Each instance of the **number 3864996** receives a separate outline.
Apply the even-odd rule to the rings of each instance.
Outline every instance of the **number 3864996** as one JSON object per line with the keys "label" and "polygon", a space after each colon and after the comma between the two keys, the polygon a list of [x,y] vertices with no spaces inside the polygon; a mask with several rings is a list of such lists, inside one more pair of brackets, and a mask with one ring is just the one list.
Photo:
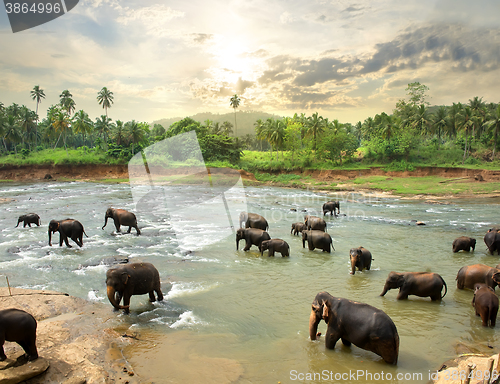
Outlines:
{"label": "number 3864996", "polygon": [[61,13],[62,9],[61,10],[61,5],[59,2],[49,3],[40,2],[31,4],[26,3],[5,3],[7,13],[23,14],[32,13],[57,13],[55,14]]}

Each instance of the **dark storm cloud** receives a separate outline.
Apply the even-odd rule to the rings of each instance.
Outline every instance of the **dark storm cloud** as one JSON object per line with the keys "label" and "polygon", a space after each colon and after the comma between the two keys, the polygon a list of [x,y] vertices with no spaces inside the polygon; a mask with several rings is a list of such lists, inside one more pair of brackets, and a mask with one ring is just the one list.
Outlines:
{"label": "dark storm cloud", "polygon": [[259,80],[260,83],[280,82],[292,78],[294,86],[303,87],[309,87],[328,82],[341,82],[347,79],[354,79],[369,74],[378,74],[391,73],[408,69],[419,69],[429,63],[447,62],[451,71],[489,71],[500,67],[500,30],[492,30],[468,29],[458,25],[452,25],[442,26],[432,25],[413,29],[405,30],[391,41],[375,45],[375,54],[368,57],[327,57],[316,60],[301,60],[282,56],[273,58],[268,61],[269,70],[265,72]]}

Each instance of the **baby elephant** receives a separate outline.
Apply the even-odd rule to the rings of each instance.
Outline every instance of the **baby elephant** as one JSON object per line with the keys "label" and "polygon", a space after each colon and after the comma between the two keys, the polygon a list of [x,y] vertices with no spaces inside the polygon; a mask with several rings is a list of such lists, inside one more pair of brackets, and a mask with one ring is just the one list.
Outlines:
{"label": "baby elephant", "polygon": [[[407,299],[409,295],[415,295],[421,297],[430,297],[432,301],[440,300],[447,294],[447,287],[445,282],[439,274],[427,272],[408,272],[404,273],[390,272],[385,283],[383,291],[379,296],[384,296],[390,289],[399,288],[399,292],[397,296],[397,300],[402,300]],[[444,285],[445,291],[443,295],[440,294]]]}
{"label": "baby elephant", "polygon": [[465,236],[461,236],[454,240],[452,244],[452,249],[454,253],[455,253],[461,250],[468,252],[470,252],[470,249],[475,250],[476,240],[476,239]]}
{"label": "baby elephant", "polygon": [[25,351],[29,361],[34,360],[38,358],[38,354],[36,346],[36,335],[37,323],[32,315],[20,309],[11,308],[9,309],[0,310],[0,361],[3,361],[7,358],[5,354],[3,346],[6,341],[17,342],[23,349]]}
{"label": "baby elephant", "polygon": [[274,257],[274,253],[277,252],[281,253],[282,257],[289,256],[289,250],[290,248],[287,242],[283,241],[285,240],[274,238],[276,239],[266,240],[262,241],[262,242],[259,247],[260,252],[262,257],[264,251],[268,249],[269,250],[269,254],[267,255]]}
{"label": "baby elephant", "polygon": [[480,316],[482,320],[482,325],[485,326],[491,325],[493,327],[495,326],[499,305],[499,301],[498,297],[494,293],[493,289],[485,284],[480,283],[476,283],[474,287],[474,296],[472,301],[472,305],[475,309],[476,316]]}
{"label": "baby elephant", "polygon": [[370,251],[369,251],[363,247],[356,248],[352,248],[350,251],[350,256],[351,270],[350,274],[354,275],[356,266],[360,272],[364,269],[370,270],[372,259],[373,261]]}
{"label": "baby elephant", "polygon": [[105,214],[105,222],[102,229],[107,225],[108,218],[113,218],[117,233],[120,232],[121,225],[129,227],[127,233],[130,233],[132,227],[136,229],[137,235],[140,235],[141,233],[138,227],[136,217],[134,213],[121,209],[108,208]]}
{"label": "baby elephant", "polygon": [[295,223],[293,223],[291,227],[291,231],[290,233],[294,235],[298,235],[298,233],[302,233],[302,231],[307,229],[305,223],[299,222]]}
{"label": "baby elephant", "polygon": [[26,227],[27,224],[31,228],[31,224],[35,224],[40,227],[41,221],[40,223],[40,218],[37,214],[33,213],[28,214],[19,216],[18,221],[16,228],[17,228],[20,223],[24,222],[23,228],[24,227]]}

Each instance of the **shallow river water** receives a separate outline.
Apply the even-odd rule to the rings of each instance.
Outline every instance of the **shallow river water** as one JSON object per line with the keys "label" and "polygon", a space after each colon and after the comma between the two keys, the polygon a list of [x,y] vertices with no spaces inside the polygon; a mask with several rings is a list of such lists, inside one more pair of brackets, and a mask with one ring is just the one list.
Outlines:
{"label": "shallow river water", "polygon": [[[210,245],[214,228],[199,224],[195,207],[192,215],[182,218],[143,211],[137,213],[142,235],[117,233],[111,220],[103,231],[104,213],[109,206],[135,211],[135,206],[129,184],[71,183],[52,182],[33,184],[1,184],[0,197],[16,199],[1,205],[0,232],[0,286],[6,286],[5,275],[13,287],[56,290],[109,305],[110,315],[118,317],[122,327],[131,333],[137,331],[140,341],[123,352],[141,379],[161,383],[285,383],[426,382],[441,363],[455,356],[457,344],[490,347],[493,354],[498,352],[499,338],[497,329],[483,328],[471,305],[472,292],[456,290],[456,272],[464,265],[483,263],[494,266],[499,262],[498,256],[489,256],[483,241],[484,232],[498,223],[499,199],[453,200],[443,204],[352,194],[340,196],[342,216],[325,218],[336,249],[330,254],[304,249],[300,238],[290,234],[291,223],[303,220],[304,212],[318,215],[322,204],[333,197],[318,192],[268,187],[245,187],[248,210],[265,216],[269,221],[271,237],[285,239],[291,246],[290,258],[260,256],[256,246],[247,252],[236,249],[234,233]],[[339,342],[334,350],[325,350],[323,336],[316,342],[309,341],[308,324],[311,304],[316,294],[324,289],[333,295],[367,303],[385,311],[396,324],[400,338],[400,352],[397,366],[389,366],[376,355],[356,347],[345,347]],[[106,297],[105,274],[107,267],[99,262],[108,256],[127,256],[132,261],[152,262],[160,272],[165,301],[149,304],[147,295],[131,297],[131,315],[114,312]],[[397,290],[392,290],[384,297],[379,296],[389,271],[430,271],[440,273],[448,285],[448,293],[441,302],[431,302],[429,298],[410,297],[407,301],[396,301]],[[53,247],[48,246],[47,226],[50,219],[78,219],[85,227],[84,247],[58,247],[59,234],[53,234]],[[372,270],[349,275],[349,248],[363,245],[373,254]],[[476,252],[453,254],[451,248],[452,240],[463,235],[477,238]],[[19,214],[38,212],[42,221],[42,227],[15,228]],[[201,191],[192,186],[176,186],[166,190],[185,199]],[[317,330],[325,334],[327,328],[322,321]],[[415,226],[415,220],[426,222],[426,226]]]}

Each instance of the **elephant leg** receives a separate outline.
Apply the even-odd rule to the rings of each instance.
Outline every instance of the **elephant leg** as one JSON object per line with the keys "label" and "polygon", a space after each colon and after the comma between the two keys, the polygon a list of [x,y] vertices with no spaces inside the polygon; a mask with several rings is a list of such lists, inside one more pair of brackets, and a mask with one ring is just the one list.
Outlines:
{"label": "elephant leg", "polygon": [[158,301],[163,301],[163,295],[160,288],[156,288],[158,289],[154,289],[157,295],[158,299]]}
{"label": "elephant leg", "polygon": [[28,222],[28,225],[31,229],[31,223]]}
{"label": "elephant leg", "polygon": [[400,290],[397,296],[397,300],[403,300],[408,299],[409,294],[405,292]]}
{"label": "elephant leg", "polygon": [[62,246],[63,239],[67,247],[72,248],[72,247],[69,243],[68,238],[65,234],[64,237],[61,237],[60,242],[60,246]]}
{"label": "elephant leg", "polygon": [[441,294],[439,291],[439,293],[435,295],[431,295],[430,297],[432,301],[437,301],[441,300]]}
{"label": "elephant leg", "polygon": [[490,311],[490,325],[493,327],[495,327],[497,314],[497,310],[496,312],[494,309],[493,307]]}
{"label": "elephant leg", "polygon": [[130,301],[131,295],[125,294],[123,296],[123,304],[126,308],[124,310],[127,315],[130,311],[129,312]]}
{"label": "elephant leg", "polygon": [[131,228],[133,227],[129,226],[127,233],[130,233],[131,232]]}
{"label": "elephant leg", "polygon": [[80,239],[76,236],[72,237],[72,240],[80,247],[84,246],[83,245],[82,239],[83,241],[83,234]]}
{"label": "elephant leg", "polygon": [[149,293],[149,301],[152,302],[156,301],[155,294],[154,296],[154,292],[152,289]]}
{"label": "elephant leg", "polygon": [[137,233],[137,235],[140,235],[141,233],[137,225],[133,227],[136,229]]}
{"label": "elephant leg", "polygon": [[271,256],[274,257],[275,255],[275,251],[272,247],[268,249],[270,250],[269,251],[268,256],[271,257]]}
{"label": "elephant leg", "polygon": [[325,337],[325,344],[326,348],[330,349],[334,349],[337,341],[342,337],[338,331],[332,331],[329,326],[328,328]]}
{"label": "elephant leg", "polygon": [[348,347],[351,346],[351,342],[344,338],[341,338],[341,340],[343,344],[344,345]]}
{"label": "elephant leg", "polygon": [[252,244],[249,240],[246,240],[246,244],[243,250],[246,251],[248,251],[250,248]]}
{"label": "elephant leg", "polygon": [[0,347],[0,361],[2,361],[6,360],[7,357],[6,356],[4,350],[3,343],[2,341],[2,345]]}

